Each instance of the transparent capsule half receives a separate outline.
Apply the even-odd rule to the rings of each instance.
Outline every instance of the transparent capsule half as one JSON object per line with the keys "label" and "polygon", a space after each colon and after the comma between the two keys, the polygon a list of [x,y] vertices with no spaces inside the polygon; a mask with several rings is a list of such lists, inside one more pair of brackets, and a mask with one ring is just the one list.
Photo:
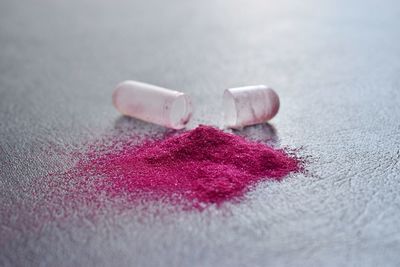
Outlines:
{"label": "transparent capsule half", "polygon": [[225,89],[223,97],[224,121],[227,128],[240,129],[246,126],[263,123],[273,118],[278,112],[280,104],[279,97],[275,91],[267,86],[263,85],[257,85],[253,86],[248,86]]}
{"label": "transparent capsule half", "polygon": [[192,104],[189,96],[182,92],[176,91],[145,83],[134,81],[124,81],[116,86],[112,94],[113,104],[119,112],[125,115],[174,129],[183,129],[190,119],[192,114]]}

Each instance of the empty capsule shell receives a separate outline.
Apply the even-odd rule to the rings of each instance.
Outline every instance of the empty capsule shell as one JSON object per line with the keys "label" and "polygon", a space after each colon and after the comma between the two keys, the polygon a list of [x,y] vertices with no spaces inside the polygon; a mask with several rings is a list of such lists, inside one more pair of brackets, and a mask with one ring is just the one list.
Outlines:
{"label": "empty capsule shell", "polygon": [[264,85],[257,85],[253,86],[249,86],[226,89],[224,92],[223,99],[224,117],[225,125],[230,128],[239,129],[249,125],[263,123],[273,118],[278,112],[280,104],[279,98],[276,92],[272,89]]}
{"label": "empty capsule shell", "polygon": [[153,85],[135,81],[125,81],[117,85],[112,94],[113,104],[119,112],[125,115],[174,129],[183,129],[191,117],[192,109],[191,101],[188,95],[178,91],[171,90]]}

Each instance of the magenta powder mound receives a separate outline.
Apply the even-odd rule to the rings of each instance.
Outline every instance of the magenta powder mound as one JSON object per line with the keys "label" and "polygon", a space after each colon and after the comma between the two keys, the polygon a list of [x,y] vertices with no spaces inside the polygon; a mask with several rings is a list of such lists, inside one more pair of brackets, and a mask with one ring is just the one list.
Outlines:
{"label": "magenta powder mound", "polygon": [[193,207],[211,204],[220,204],[228,200],[240,199],[251,186],[262,180],[270,179],[275,180],[280,180],[291,172],[299,171],[301,167],[299,161],[282,150],[273,148],[260,143],[252,142],[240,137],[209,126],[201,125],[194,129],[162,140],[147,141],[138,146],[124,145],[116,151],[112,150],[108,151],[92,149],[87,154],[84,160],[80,160],[73,171],[77,177],[98,177],[95,184],[97,192],[102,192],[110,197],[117,196],[124,196],[132,200],[149,199],[168,199],[173,202],[188,203]]}
{"label": "magenta powder mound", "polygon": [[[203,210],[210,206],[220,207],[225,202],[236,203],[260,181],[268,180],[279,181],[290,173],[303,170],[302,160],[281,149],[276,149],[209,126],[200,126],[192,130],[181,133],[177,132],[168,132],[163,137],[161,133],[153,133],[143,136],[133,132],[107,135],[84,146],[84,151],[70,153],[63,151],[55,151],[64,154],[71,163],[69,168],[39,177],[31,184],[24,189],[25,195],[19,200],[4,206],[0,211],[0,216],[11,229],[0,241],[12,240],[14,234],[32,230],[38,231],[50,221],[68,225],[72,223],[95,222],[99,219],[108,219],[127,210],[133,210],[142,217],[159,215],[181,210]],[[17,208],[21,214],[17,218],[13,215]]]}

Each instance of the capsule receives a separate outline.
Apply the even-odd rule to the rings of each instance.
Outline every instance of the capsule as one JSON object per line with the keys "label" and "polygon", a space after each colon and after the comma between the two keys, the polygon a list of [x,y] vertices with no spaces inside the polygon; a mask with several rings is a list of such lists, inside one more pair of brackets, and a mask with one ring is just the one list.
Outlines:
{"label": "capsule", "polygon": [[226,127],[236,129],[240,129],[246,126],[263,123],[273,118],[278,112],[280,104],[279,98],[276,92],[272,89],[264,85],[257,85],[253,86],[249,86],[225,89],[223,96],[224,122]]}
{"label": "capsule", "polygon": [[192,114],[192,106],[190,97],[182,92],[171,90],[153,85],[135,81],[124,81],[116,86],[112,95],[113,104],[120,113],[145,121],[175,129],[183,129],[190,119]]}

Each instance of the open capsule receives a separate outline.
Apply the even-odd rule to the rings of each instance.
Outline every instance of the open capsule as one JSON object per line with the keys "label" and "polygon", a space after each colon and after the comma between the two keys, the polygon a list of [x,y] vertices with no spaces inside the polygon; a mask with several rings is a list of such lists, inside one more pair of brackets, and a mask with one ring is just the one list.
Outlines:
{"label": "open capsule", "polygon": [[124,81],[116,86],[112,94],[113,103],[117,110],[123,114],[129,116],[149,122],[175,129],[183,129],[190,119],[192,114],[192,104],[189,96],[184,93],[136,81]]}
{"label": "open capsule", "polygon": [[249,125],[259,124],[267,121],[273,118],[278,112],[280,104],[279,98],[276,92],[272,89],[264,85],[256,85],[254,86],[249,86],[226,89],[224,92],[223,99],[224,117],[225,125],[229,128],[239,129]]}

